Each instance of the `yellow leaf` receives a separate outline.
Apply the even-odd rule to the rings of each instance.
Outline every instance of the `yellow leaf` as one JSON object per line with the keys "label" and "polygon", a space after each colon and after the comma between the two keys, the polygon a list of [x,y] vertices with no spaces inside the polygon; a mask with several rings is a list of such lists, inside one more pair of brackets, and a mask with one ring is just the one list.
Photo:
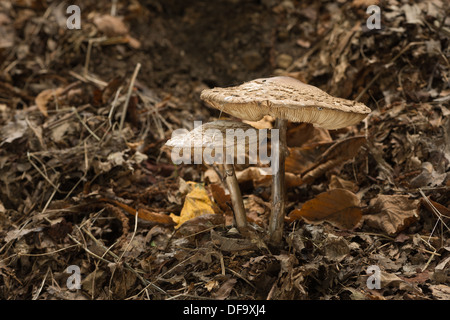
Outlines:
{"label": "yellow leaf", "polygon": [[193,218],[206,214],[214,214],[213,204],[209,197],[205,188],[203,184],[191,182],[187,182],[191,185],[191,190],[186,196],[185,201],[183,207],[179,216],[172,214],[170,216],[176,224],[175,228],[179,228],[183,223]]}

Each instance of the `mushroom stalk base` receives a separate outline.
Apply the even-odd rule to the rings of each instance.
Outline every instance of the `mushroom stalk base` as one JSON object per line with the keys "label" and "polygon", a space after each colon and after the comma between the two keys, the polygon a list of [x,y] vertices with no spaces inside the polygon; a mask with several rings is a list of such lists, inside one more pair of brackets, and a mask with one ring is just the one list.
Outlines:
{"label": "mushroom stalk base", "polygon": [[237,228],[242,234],[246,234],[248,229],[247,228],[247,220],[245,210],[241,193],[237,179],[235,174],[234,165],[232,164],[225,164],[226,183],[230,192],[231,199]]}
{"label": "mushroom stalk base", "polygon": [[286,145],[286,134],[287,120],[280,119],[276,119],[274,128],[279,130],[279,140],[277,146],[277,141],[272,141],[272,152],[275,152],[274,161],[278,166],[278,170],[272,175],[272,210],[269,222],[269,234],[271,245],[276,247],[281,245],[285,213],[285,162],[287,146]]}

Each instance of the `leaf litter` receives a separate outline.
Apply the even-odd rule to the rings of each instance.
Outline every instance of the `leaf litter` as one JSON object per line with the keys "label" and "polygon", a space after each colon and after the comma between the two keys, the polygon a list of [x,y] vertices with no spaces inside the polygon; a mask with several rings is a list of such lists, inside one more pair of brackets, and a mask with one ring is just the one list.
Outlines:
{"label": "leaf litter", "polygon": [[[110,10],[111,2],[83,1],[83,29],[71,32],[66,29],[65,7],[47,2],[1,2],[0,13],[0,299],[358,299],[449,299],[450,265],[450,180],[449,43],[450,29],[445,1],[417,1],[399,6],[395,1],[378,1],[383,17],[381,30],[369,30],[364,26],[366,1],[313,2],[267,1],[243,5],[240,15],[223,14],[226,3],[218,0],[217,6],[186,2],[183,6],[183,26],[167,12],[177,12],[179,4],[154,1],[116,2],[117,16]],[[283,249],[277,252],[268,250],[263,240],[270,211],[270,176],[263,175],[260,166],[242,166],[237,172],[250,224],[257,238],[244,238],[234,229],[231,200],[218,168],[199,165],[174,165],[162,146],[176,128],[192,129],[194,120],[210,121],[222,115],[203,106],[198,97],[203,88],[241,82],[270,74],[290,75],[341,97],[359,100],[371,107],[372,112],[362,125],[329,132],[306,124],[289,124],[288,132],[289,155],[286,160],[287,214]],[[73,291],[66,286],[68,265],[79,266],[82,276],[81,289]],[[381,289],[369,289],[367,267],[376,265],[380,270]],[[267,117],[253,126],[271,129],[274,120]],[[257,29],[248,27],[257,21]]]}

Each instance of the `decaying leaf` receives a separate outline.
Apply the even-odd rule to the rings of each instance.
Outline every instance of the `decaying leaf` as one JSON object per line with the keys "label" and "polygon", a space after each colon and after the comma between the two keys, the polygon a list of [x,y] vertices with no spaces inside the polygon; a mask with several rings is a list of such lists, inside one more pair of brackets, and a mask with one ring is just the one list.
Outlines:
{"label": "decaying leaf", "polygon": [[221,235],[217,232],[211,229],[211,239],[214,244],[222,251],[226,251],[230,252],[246,250],[255,250],[258,248],[257,244],[253,241],[249,239],[233,238],[229,238]]}
{"label": "decaying leaf", "polygon": [[248,221],[256,224],[262,227],[264,226],[264,218],[268,216],[271,207],[270,203],[267,203],[255,195],[250,195],[244,199],[244,204],[246,211]]}
{"label": "decaying leaf", "polygon": [[287,145],[290,147],[300,147],[306,144],[311,145],[309,144],[317,143],[332,142],[332,139],[327,129],[316,127],[309,123],[301,123],[296,125],[292,128],[288,129],[287,134]]}
{"label": "decaying leaf", "polygon": [[345,239],[345,238],[340,236],[336,236],[332,234],[328,234],[324,242],[324,255],[328,260],[333,261],[340,262],[350,253],[350,249],[349,244]]}
{"label": "decaying leaf", "polygon": [[225,216],[218,214],[205,214],[193,218],[183,223],[177,230],[176,236],[186,237],[202,233],[210,230],[216,227],[225,226]]}
{"label": "decaying leaf", "polygon": [[440,285],[431,285],[430,288],[434,297],[439,300],[450,300],[450,287],[446,285],[442,284],[438,284]]}
{"label": "decaying leaf", "polygon": [[[255,187],[267,187],[271,185],[272,181],[272,176],[268,174],[265,170],[266,168],[250,167],[236,173],[236,176],[240,184],[241,183],[251,181]],[[302,185],[303,181],[300,176],[286,171],[285,178],[286,187],[289,188]]]}
{"label": "decaying leaf", "polygon": [[350,159],[356,156],[361,146],[366,142],[366,138],[363,136],[356,136],[338,142],[332,146],[324,153],[322,155],[312,167],[302,174],[302,180],[306,183],[310,183],[322,175],[329,170]]}
{"label": "decaying leaf", "polygon": [[369,226],[380,229],[390,235],[395,235],[417,221],[419,217],[418,210],[419,200],[411,200],[408,196],[402,195],[379,195],[378,197],[370,201],[370,208],[369,212],[373,214],[371,214],[364,216],[364,222]]}
{"label": "decaying leaf", "polygon": [[339,188],[348,190],[353,192],[357,192],[358,191],[358,187],[354,182],[343,179],[335,175],[332,175],[330,179],[329,188],[330,189],[335,189]]}
{"label": "decaying leaf", "polygon": [[[148,221],[163,225],[172,226],[175,224],[171,217],[165,214],[157,213],[158,212],[153,212],[144,208],[137,209],[138,218]],[[111,203],[121,208],[134,217],[136,214],[136,210],[127,205],[115,200],[105,198],[101,198],[99,201]]]}
{"label": "decaying leaf", "polygon": [[227,193],[225,189],[219,184],[210,184],[209,187],[210,187],[212,196],[216,202],[218,206],[225,214],[232,215],[233,213],[231,207],[231,197],[229,193]]}
{"label": "decaying leaf", "polygon": [[209,197],[207,192],[203,184],[191,182],[188,182],[193,188],[186,196],[184,204],[179,216],[172,214],[169,216],[177,223],[176,228],[178,228],[185,222],[193,218],[206,214],[216,214],[213,208],[213,204]]}
{"label": "decaying leaf", "polygon": [[104,15],[99,15],[94,18],[93,21],[99,31],[110,37],[127,35],[129,31],[128,27],[124,24],[123,20],[119,17],[106,14]]}
{"label": "decaying leaf", "polygon": [[218,291],[213,294],[213,297],[219,300],[225,300],[230,295],[231,291],[234,287],[237,281],[235,278],[230,278],[224,282],[218,290]]}
{"label": "decaying leaf", "polygon": [[11,143],[17,139],[21,138],[26,132],[28,128],[28,123],[24,120],[15,120],[17,121],[12,121],[3,126],[0,130],[0,146],[1,146],[5,143]]}
{"label": "decaying leaf", "polygon": [[37,95],[35,99],[35,102],[38,108],[41,112],[43,115],[48,116],[48,104],[55,99],[57,99],[59,95],[63,92],[64,92],[64,88],[57,88],[55,89],[48,89],[44,90]]}
{"label": "decaying leaf", "polygon": [[325,222],[327,222],[341,229],[351,229],[355,227],[361,219],[362,215],[359,198],[353,192],[343,189],[334,189],[320,194],[315,198],[304,203],[301,209],[296,209],[291,212],[288,217],[288,221],[292,222],[297,219],[303,218],[306,222],[315,224]]}
{"label": "decaying leaf", "polygon": [[316,143],[304,145],[300,147],[295,147],[289,148],[289,154],[285,161],[286,172],[290,173],[299,174],[305,172],[315,165],[317,161],[320,157],[332,144],[331,142],[322,142],[320,143]]}

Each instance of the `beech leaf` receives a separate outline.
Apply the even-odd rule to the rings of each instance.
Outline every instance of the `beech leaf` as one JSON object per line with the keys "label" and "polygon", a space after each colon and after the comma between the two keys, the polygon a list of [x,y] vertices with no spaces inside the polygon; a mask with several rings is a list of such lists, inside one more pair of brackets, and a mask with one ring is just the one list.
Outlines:
{"label": "beech leaf", "polygon": [[360,200],[353,192],[343,189],[338,188],[320,194],[315,198],[304,203],[301,209],[294,210],[289,214],[288,221],[293,221],[302,218],[309,223],[316,224],[324,222],[327,222],[341,229],[353,229],[358,223],[362,216],[362,211],[360,207]]}
{"label": "beech leaf", "polygon": [[411,200],[408,196],[402,195],[379,195],[378,197],[370,201],[370,212],[375,214],[366,215],[364,220],[368,225],[382,230],[391,235],[395,235],[409,226],[418,220],[418,212],[419,200]]}

